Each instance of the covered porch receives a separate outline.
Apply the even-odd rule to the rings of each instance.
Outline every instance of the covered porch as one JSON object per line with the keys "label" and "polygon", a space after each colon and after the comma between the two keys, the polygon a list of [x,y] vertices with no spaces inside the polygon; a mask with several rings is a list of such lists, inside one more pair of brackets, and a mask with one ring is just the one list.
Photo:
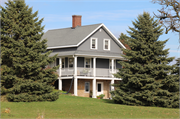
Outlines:
{"label": "covered porch", "polygon": [[[69,91],[69,93],[74,94],[76,96],[89,97],[96,98],[100,95],[103,94],[106,96],[103,98],[107,99],[111,98],[110,91],[113,91],[114,89],[114,87],[110,84],[119,83],[117,82],[121,80],[120,79],[104,78],[97,78],[93,79],[89,77],[77,77],[76,79],[72,77],[67,78],[63,77],[65,78],[59,79],[58,88],[60,89],[58,90]],[[71,85],[72,82],[72,87]]]}

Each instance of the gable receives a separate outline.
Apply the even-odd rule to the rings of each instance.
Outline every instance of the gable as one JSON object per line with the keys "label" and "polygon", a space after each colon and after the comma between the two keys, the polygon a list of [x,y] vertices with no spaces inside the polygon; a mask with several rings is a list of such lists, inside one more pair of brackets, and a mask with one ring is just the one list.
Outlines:
{"label": "gable", "polygon": [[[122,48],[118,42],[117,44],[117,41],[113,38],[108,33],[105,29],[106,28],[100,27],[97,31],[90,36],[83,42],[78,46],[77,50],[85,51],[100,52],[115,53],[120,53],[122,52],[120,48]],[[91,38],[96,38],[97,40],[97,49],[91,49]],[[110,50],[104,50],[104,40],[107,39],[110,41]]]}

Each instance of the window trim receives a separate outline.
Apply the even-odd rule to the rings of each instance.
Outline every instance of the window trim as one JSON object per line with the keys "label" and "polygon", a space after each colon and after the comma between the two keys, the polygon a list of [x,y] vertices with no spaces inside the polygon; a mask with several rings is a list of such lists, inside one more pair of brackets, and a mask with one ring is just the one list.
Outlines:
{"label": "window trim", "polygon": [[[103,44],[103,50],[110,51],[110,39],[104,39]],[[105,49],[105,41],[108,41],[108,49]]]}
{"label": "window trim", "polygon": [[[72,57],[68,57],[68,70],[71,71],[75,70],[74,69],[74,58]],[[72,58],[73,60],[73,66],[72,70],[69,68],[69,59]]]}
{"label": "window trim", "polygon": [[[98,38],[91,38],[90,43],[90,49],[95,50],[99,49],[98,48]],[[95,46],[97,47],[93,48],[92,47],[92,40],[95,39]]]}
{"label": "window trim", "polygon": [[[90,82],[85,82],[84,88],[84,92],[87,93],[91,92],[90,91]],[[86,83],[88,83],[88,87],[89,91],[86,91]]]}

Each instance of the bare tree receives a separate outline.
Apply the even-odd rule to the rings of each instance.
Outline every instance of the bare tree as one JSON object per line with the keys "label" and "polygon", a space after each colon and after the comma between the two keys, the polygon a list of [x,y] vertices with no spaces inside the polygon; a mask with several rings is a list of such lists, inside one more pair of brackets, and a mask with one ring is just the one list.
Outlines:
{"label": "bare tree", "polygon": [[[180,0],[152,0],[153,3],[157,3],[161,5],[162,5],[162,9],[158,10],[160,14],[158,14],[158,15],[154,13],[154,14],[158,19],[159,17],[159,21],[166,29],[166,33],[165,31],[166,35],[170,30],[180,33],[180,14],[179,16],[180,8]],[[179,44],[180,42],[180,36],[179,38]]]}

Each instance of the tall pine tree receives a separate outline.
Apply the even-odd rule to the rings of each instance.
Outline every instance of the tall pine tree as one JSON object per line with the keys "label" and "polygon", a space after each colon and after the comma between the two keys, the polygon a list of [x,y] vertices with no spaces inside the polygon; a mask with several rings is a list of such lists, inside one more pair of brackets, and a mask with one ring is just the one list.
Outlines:
{"label": "tall pine tree", "polygon": [[59,96],[58,93],[53,93],[53,88],[52,83],[56,80],[58,75],[54,72],[57,70],[58,66],[53,68],[46,68],[47,65],[55,60],[56,56],[49,58],[48,56],[51,52],[44,53],[47,47],[46,40],[41,40],[43,33],[44,26],[41,26],[43,19],[38,20],[37,16],[38,12],[32,13],[32,8],[30,8],[26,5],[24,0],[15,0],[11,1],[9,0],[6,4],[5,8],[1,6],[1,17],[0,15],[1,23],[1,56],[2,60],[1,65],[1,94],[7,94],[6,96],[9,101],[48,101],[52,101],[57,100]]}
{"label": "tall pine tree", "polygon": [[[124,57],[128,60],[119,62],[123,68],[118,70],[120,71],[114,76],[122,79],[121,83],[113,86],[115,86],[116,90],[111,92],[113,96],[113,100],[117,103],[129,105],[159,106],[168,107],[178,107],[171,104],[177,99],[172,99],[170,104],[165,100],[174,94],[168,91],[167,87],[165,87],[163,81],[168,80],[168,74],[173,70],[173,66],[167,65],[175,58],[171,57],[168,57],[168,49],[164,49],[165,43],[169,40],[161,41],[158,40],[159,36],[162,34],[163,30],[157,21],[150,17],[149,13],[144,12],[143,15],[139,15],[137,19],[133,22],[134,28],[130,27],[128,28],[132,31],[128,31],[130,37],[125,37],[128,45],[131,49],[122,49],[125,53]],[[160,100],[162,102],[159,104]]]}

